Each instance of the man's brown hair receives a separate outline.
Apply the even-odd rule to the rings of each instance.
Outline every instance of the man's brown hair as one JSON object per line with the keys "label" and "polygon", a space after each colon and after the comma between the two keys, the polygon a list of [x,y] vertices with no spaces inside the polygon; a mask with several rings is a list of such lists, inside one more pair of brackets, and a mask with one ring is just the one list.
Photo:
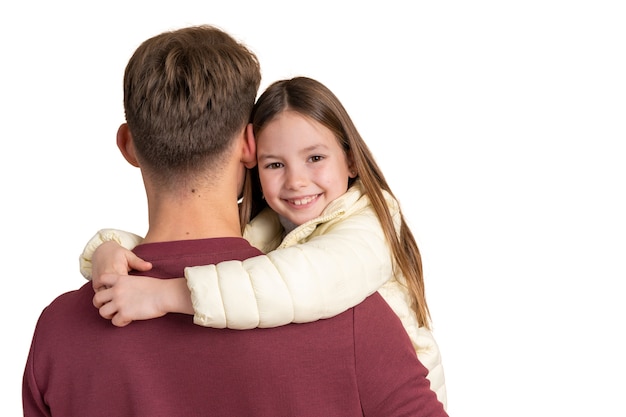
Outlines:
{"label": "man's brown hair", "polygon": [[127,124],[132,135],[138,160],[150,169],[151,175],[166,183],[194,174],[210,165],[214,168],[219,167],[220,156],[229,146],[234,138],[247,124],[261,80],[259,63],[254,53],[219,28],[204,25],[184,28],[162,33],[147,40],[139,46],[129,61],[124,74],[124,105]]}

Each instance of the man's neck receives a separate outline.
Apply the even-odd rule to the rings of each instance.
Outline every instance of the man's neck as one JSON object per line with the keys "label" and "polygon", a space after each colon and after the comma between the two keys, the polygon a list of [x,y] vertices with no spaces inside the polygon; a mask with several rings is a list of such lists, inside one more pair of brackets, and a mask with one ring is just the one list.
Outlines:
{"label": "man's neck", "polygon": [[183,196],[172,198],[161,195],[155,198],[149,199],[149,228],[143,243],[226,237],[242,237],[241,233],[236,195],[220,197],[219,193],[207,193],[203,195]]}

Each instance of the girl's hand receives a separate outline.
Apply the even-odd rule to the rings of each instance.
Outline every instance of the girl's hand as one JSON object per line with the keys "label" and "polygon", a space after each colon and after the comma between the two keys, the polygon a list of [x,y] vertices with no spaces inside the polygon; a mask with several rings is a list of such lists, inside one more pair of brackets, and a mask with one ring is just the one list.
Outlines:
{"label": "girl's hand", "polygon": [[114,325],[120,327],[126,326],[135,320],[144,320],[160,317],[170,312],[181,313],[193,315],[194,311],[191,301],[191,295],[184,278],[164,279],[158,279],[142,276],[128,276],[128,270],[147,271],[152,268],[152,264],[143,260],[130,251],[113,241],[109,241],[100,245],[94,253],[92,260],[92,277],[95,294],[93,298],[93,303],[102,317],[111,320]]}
{"label": "girl's hand", "polygon": [[163,297],[167,297],[171,291],[167,288],[170,282],[175,280],[162,280],[149,277],[112,274],[102,274],[101,279],[102,287],[94,294],[93,303],[103,318],[110,319],[115,326],[122,327],[128,325],[134,320],[143,320],[160,317],[167,313]]}
{"label": "girl's hand", "polygon": [[128,271],[132,269],[139,271],[149,271],[152,267],[151,263],[145,261],[138,257],[131,251],[123,247],[114,241],[107,241],[100,245],[95,251],[92,258],[92,284],[95,292],[102,290],[105,286],[102,281],[102,275],[107,274],[128,275]]}

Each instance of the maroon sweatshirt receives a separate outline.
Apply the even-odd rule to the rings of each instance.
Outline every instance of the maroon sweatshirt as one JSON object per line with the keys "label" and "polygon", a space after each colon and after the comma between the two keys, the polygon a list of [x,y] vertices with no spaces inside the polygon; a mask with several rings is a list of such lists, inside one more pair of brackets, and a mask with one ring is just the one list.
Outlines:
{"label": "maroon sweatshirt", "polygon": [[[426,379],[427,370],[421,365],[399,320],[377,293],[357,306],[335,317],[306,324],[292,324],[275,328],[246,330],[214,329],[194,325],[190,315],[168,314],[161,318],[136,322],[119,329],[100,316],[92,304],[93,290],[89,282],[81,288],[62,295],[45,308],[37,323],[23,378],[24,416],[90,417],[95,416],[118,417],[144,416],[148,417],[205,416],[243,417],[314,416],[318,417],[383,416],[447,416]],[[154,264],[148,275],[160,278],[182,277],[185,266],[211,264],[226,260],[241,260],[261,254],[242,238],[224,238],[147,244],[136,247],[135,253]]]}

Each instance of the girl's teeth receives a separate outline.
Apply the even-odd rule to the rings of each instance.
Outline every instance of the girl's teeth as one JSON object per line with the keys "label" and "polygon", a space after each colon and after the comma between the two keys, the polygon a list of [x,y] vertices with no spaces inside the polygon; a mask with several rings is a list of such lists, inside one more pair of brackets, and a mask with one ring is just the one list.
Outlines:
{"label": "girl's teeth", "polygon": [[315,197],[307,197],[302,199],[296,200],[291,200],[292,204],[296,205],[296,206],[308,204],[309,203],[315,199]]}

